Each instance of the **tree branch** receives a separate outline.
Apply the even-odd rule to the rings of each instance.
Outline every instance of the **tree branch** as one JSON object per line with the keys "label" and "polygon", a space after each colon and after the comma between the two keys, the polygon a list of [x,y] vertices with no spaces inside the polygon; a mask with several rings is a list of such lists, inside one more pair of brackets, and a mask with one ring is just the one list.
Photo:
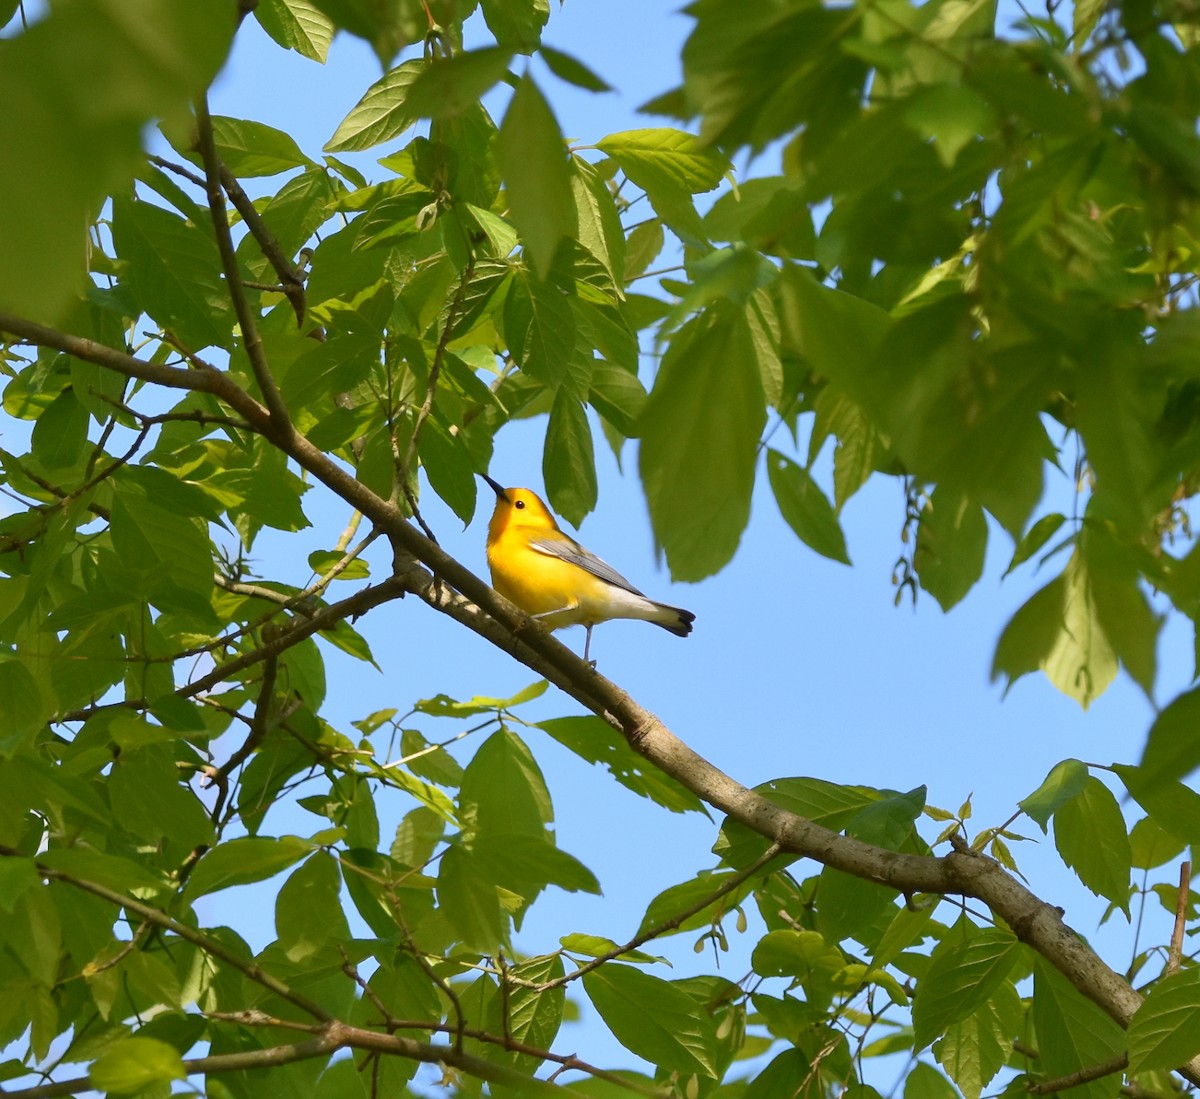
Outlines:
{"label": "tree branch", "polygon": [[1128,1066],[1128,1053],[1123,1053],[1105,1062],[1083,1068],[1059,1078],[1043,1081],[1029,1085],[1028,1090],[1033,1095],[1047,1095],[1067,1090],[1122,1071]]}
{"label": "tree branch", "polygon": [[206,194],[214,226],[216,239],[224,271],[227,291],[233,304],[241,331],[242,341],[258,385],[269,413],[272,427],[278,430],[291,423],[290,418],[266,358],[255,315],[250,311],[241,282],[241,276],[233,244],[221,183],[221,164],[216,150],[211,120],[205,94],[196,99],[196,112],[198,127],[198,147],[205,166]]}
{"label": "tree branch", "polygon": [[297,326],[302,325],[306,310],[306,294],[304,280],[299,270],[284,253],[276,238],[236,178],[227,166],[222,163],[218,166],[222,187],[280,280],[279,290],[287,297],[297,317]]}

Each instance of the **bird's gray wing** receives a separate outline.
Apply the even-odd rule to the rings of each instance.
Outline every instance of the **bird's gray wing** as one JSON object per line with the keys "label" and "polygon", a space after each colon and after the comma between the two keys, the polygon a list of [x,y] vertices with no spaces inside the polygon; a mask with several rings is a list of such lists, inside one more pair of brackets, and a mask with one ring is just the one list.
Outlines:
{"label": "bird's gray wing", "polygon": [[557,557],[581,568],[609,584],[646,599],[642,592],[635,587],[611,566],[600,558],[569,538],[565,537],[560,540],[533,540],[529,544],[532,549],[548,556]]}

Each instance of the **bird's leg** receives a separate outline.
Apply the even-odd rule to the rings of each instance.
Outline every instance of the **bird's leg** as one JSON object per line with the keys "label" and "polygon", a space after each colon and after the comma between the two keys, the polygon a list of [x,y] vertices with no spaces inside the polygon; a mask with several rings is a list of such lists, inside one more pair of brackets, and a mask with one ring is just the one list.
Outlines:
{"label": "bird's leg", "polygon": [[584,625],[586,630],[585,641],[585,647],[583,657],[584,662],[588,664],[594,670],[597,662],[589,660],[590,642],[593,624],[588,623]]}

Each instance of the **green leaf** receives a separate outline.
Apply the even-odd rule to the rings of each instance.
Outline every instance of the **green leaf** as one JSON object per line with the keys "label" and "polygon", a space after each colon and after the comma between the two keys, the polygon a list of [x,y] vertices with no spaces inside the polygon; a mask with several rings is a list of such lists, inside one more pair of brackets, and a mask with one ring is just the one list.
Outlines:
{"label": "green leaf", "polygon": [[229,887],[261,881],[271,877],[313,852],[313,843],[296,836],[287,835],[279,837],[243,837],[224,842],[207,852],[200,860],[188,880],[186,894],[191,900]]}
{"label": "green leaf", "polygon": [[451,434],[435,416],[425,421],[418,445],[418,453],[431,485],[466,526],[473,517],[476,505],[478,484],[473,461],[460,433]]}
{"label": "green leaf", "polygon": [[1016,546],[1013,556],[1003,576],[1005,578],[1020,565],[1039,551],[1060,528],[1067,518],[1063,515],[1055,513],[1044,516],[1035,523]]}
{"label": "green leaf", "polygon": [[1200,1051],[1200,969],[1192,968],[1166,976],[1152,987],[1145,1001],[1133,1016],[1128,1029],[1130,1074],[1175,1068],[1187,1062]]}
{"label": "green leaf", "polygon": [[1152,785],[1184,778],[1200,765],[1200,687],[1179,695],[1159,713],[1151,727],[1140,765],[1140,769],[1147,783]]}
{"label": "green leaf", "polygon": [[175,1047],[156,1039],[136,1036],[123,1039],[108,1047],[91,1065],[89,1075],[91,1082],[97,1089],[113,1094],[131,1094],[153,1086],[187,1078],[180,1053]]}
{"label": "green leaf", "polygon": [[567,363],[575,344],[575,318],[567,297],[553,284],[530,277],[525,272],[517,272],[509,287],[504,306],[503,327],[509,350],[524,372],[548,386],[557,388],[567,380]]}
{"label": "green leaf", "polygon": [[33,735],[51,715],[54,705],[44,698],[37,681],[26,666],[17,659],[0,659],[0,697],[5,698],[5,726],[0,736],[0,758],[6,757],[32,742]]}
{"label": "green leaf", "polygon": [[275,900],[275,923],[279,947],[291,962],[301,963],[317,954],[331,939],[344,942],[350,939],[350,931],[342,907],[340,894],[341,878],[336,860],[328,852],[317,851],[293,872],[280,889]]}
{"label": "green leaf", "polygon": [[673,338],[666,351],[640,423],[639,465],[656,539],[664,549],[674,580],[697,581],[716,572],[732,558],[749,517],[758,445],[766,414],[757,347],[743,312],[730,304],[718,303],[685,326]]}
{"label": "green leaf", "polygon": [[930,955],[930,963],[913,1003],[914,1048],[919,1050],[928,1045],[952,1024],[965,1018],[979,1008],[1006,979],[1016,960],[1018,942],[1012,934],[999,928],[979,930],[963,916]]}
{"label": "green leaf", "polygon": [[216,243],[210,234],[155,205],[122,198],[113,199],[112,234],[118,257],[128,262],[125,280],[140,304],[159,324],[175,331],[191,351],[200,351],[212,345],[229,348],[234,317],[229,297],[225,291]]}
{"label": "green leaf", "polygon": [[658,768],[646,764],[643,758],[630,747],[627,740],[600,718],[588,715],[547,720],[539,723],[537,727],[587,761],[605,766],[617,781],[628,789],[674,812],[705,811],[703,804],[694,794]]}
{"label": "green leaf", "polygon": [[289,134],[259,122],[214,115],[212,121],[214,138],[218,153],[225,165],[237,177],[269,176],[300,167],[309,167],[313,165]]}
{"label": "green leaf", "polygon": [[1200,844],[1200,795],[1182,783],[1171,781],[1148,781],[1141,768],[1123,765],[1112,765],[1112,769],[1121,779],[1132,796],[1164,831],[1188,844]]}
{"label": "green leaf", "polygon": [[491,955],[504,940],[506,933],[506,920],[501,909],[495,884],[487,868],[468,851],[458,845],[451,845],[439,861],[437,890],[439,905],[466,948]]}
{"label": "green leaf", "polygon": [[550,6],[548,0],[481,0],[480,6],[489,29],[501,45],[526,54],[531,53],[539,47],[541,32],[549,17]]}
{"label": "green leaf", "polygon": [[798,1048],[793,1047],[778,1053],[767,1066],[755,1075],[744,1092],[744,1099],[774,1099],[779,1096],[793,1096],[802,1094],[805,1088],[813,1079],[813,1067],[808,1057]]}
{"label": "green leaf", "polygon": [[527,73],[518,84],[504,117],[495,144],[495,157],[505,183],[511,217],[527,250],[531,267],[540,279],[547,276],[560,242],[575,233],[576,223],[571,185],[571,172],[562,135],[552,110]]}
{"label": "green leaf", "polygon": [[1081,793],[1089,776],[1087,766],[1077,759],[1067,759],[1055,765],[1037,790],[1018,802],[1018,806],[1037,823],[1045,834],[1050,819],[1061,806]]}
{"label": "green leaf", "polygon": [[798,537],[813,550],[833,560],[849,565],[844,536],[832,507],[807,470],[779,452],[769,448],[767,454],[767,467],[771,486],[781,513]]}
{"label": "green leaf", "polygon": [[284,48],[291,49],[312,60],[324,63],[335,32],[333,22],[310,0],[260,0],[254,10],[256,19],[271,38]]}
{"label": "green leaf", "polygon": [[697,1010],[695,1001],[671,983],[626,965],[609,963],[583,976],[584,989],[603,1021],[626,1049],[660,1067],[684,1073],[698,1073],[709,1078],[717,1078],[715,1036],[709,1019]]}
{"label": "green leaf", "polygon": [[1150,817],[1145,817],[1135,824],[1129,834],[1133,869],[1150,870],[1169,862],[1180,854],[1186,845],[1183,841],[1170,835]]}
{"label": "green leaf", "polygon": [[574,57],[542,43],[538,51],[540,56],[554,75],[567,82],[588,91],[601,93],[613,90],[611,86],[585,65]]}
{"label": "green leaf", "polygon": [[934,491],[922,512],[917,534],[916,567],[922,588],[931,593],[945,612],[962,600],[982,575],[985,560],[988,530],[982,507],[963,496],[956,496],[939,488]]}
{"label": "green leaf", "polygon": [[[1110,1060],[1127,1049],[1127,1034],[1099,1007],[1086,998],[1060,973],[1039,956],[1034,963],[1034,988],[1032,1002],[1032,1019],[1039,1043],[1038,1076],[1043,1079],[1056,1079]],[[1114,1099],[1121,1082],[1118,1073],[1071,1089],[1081,1099]]]}
{"label": "green leaf", "polygon": [[87,440],[87,431],[90,419],[88,411],[68,388],[60,393],[39,416],[32,433],[32,453],[47,470],[63,470],[73,466],[82,459]]}
{"label": "green leaf", "polygon": [[[691,879],[669,887],[655,896],[648,905],[637,932],[639,936],[660,924],[676,921],[681,912],[692,907],[725,886],[734,875],[733,871],[712,871],[701,873]],[[685,932],[708,926],[737,906],[750,893],[754,883],[748,879],[742,886],[729,892],[680,922],[662,932],[663,936]]]}
{"label": "green leaf", "polygon": [[904,1085],[904,1099],[958,1099],[959,1094],[949,1080],[928,1063],[918,1061],[913,1065]]}
{"label": "green leaf", "polygon": [[522,740],[511,731],[505,729],[489,735],[465,769],[459,797],[460,806],[468,808],[478,832],[519,833],[544,841],[547,825],[553,822],[553,809],[544,778],[534,758]]}
{"label": "green leaf", "polygon": [[626,249],[626,240],[613,194],[599,172],[579,156],[573,156],[571,162],[572,167],[571,182],[577,226],[576,237],[580,244],[603,265],[611,280],[615,293],[623,285]]}
{"label": "green leaf", "polygon": [[595,506],[597,498],[597,484],[591,433],[584,408],[565,386],[556,392],[545,437],[543,460],[543,475],[551,508],[576,527]]}
{"label": "green leaf", "polygon": [[0,177],[0,208],[8,212],[0,225],[0,300],[15,313],[54,323],[86,282],[87,226],[110,191],[122,189],[143,161],[141,134],[155,118],[177,124],[188,118],[190,100],[208,86],[226,58],[237,22],[234,0],[197,5],[184,0],[141,0],[133,10],[122,0],[98,0],[92,3],[54,8],[5,41],[5,63],[0,68],[0,102],[24,104],[21,111],[5,111],[0,119],[0,146],[9,162],[25,165]]}
{"label": "green leaf", "polygon": [[405,109],[419,118],[444,118],[459,114],[475,103],[508,73],[508,65],[512,57],[512,49],[489,47],[484,49],[464,51],[447,58],[436,58],[425,65],[406,92]]}
{"label": "green leaf", "polygon": [[1101,781],[1089,775],[1078,794],[1058,806],[1054,816],[1055,843],[1060,855],[1092,892],[1106,897],[1129,916],[1129,891],[1132,854],[1124,820],[1115,797]]}
{"label": "green leaf", "polygon": [[32,859],[8,856],[0,859],[0,909],[11,914],[23,893],[28,889],[40,884],[41,879]]}
{"label": "green leaf", "polygon": [[764,977],[786,976],[794,978],[810,996],[816,997],[830,988],[833,976],[844,967],[846,959],[837,947],[828,943],[819,932],[809,930],[797,931],[788,929],[771,931],[756,943],[751,960],[753,971]]}
{"label": "green leaf", "polygon": [[414,124],[418,116],[407,103],[409,90],[416,79],[425,69],[425,62],[411,59],[395,67],[368,88],[365,94],[343,120],[325,147],[327,152],[361,151],[393,139]]}
{"label": "green leaf", "polygon": [[[309,554],[307,561],[310,569],[319,576],[327,575],[330,570],[345,558],[345,552],[318,550]],[[356,558],[338,572],[335,577],[336,580],[364,580],[370,578],[369,564],[360,558]]]}

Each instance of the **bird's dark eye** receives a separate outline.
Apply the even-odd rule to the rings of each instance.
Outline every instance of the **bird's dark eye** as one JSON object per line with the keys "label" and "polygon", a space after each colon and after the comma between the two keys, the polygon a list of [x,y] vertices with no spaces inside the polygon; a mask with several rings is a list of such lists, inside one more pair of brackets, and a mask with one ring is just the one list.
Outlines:
{"label": "bird's dark eye", "polygon": [[514,505],[516,509],[525,509],[525,501],[521,500],[517,500]]}

